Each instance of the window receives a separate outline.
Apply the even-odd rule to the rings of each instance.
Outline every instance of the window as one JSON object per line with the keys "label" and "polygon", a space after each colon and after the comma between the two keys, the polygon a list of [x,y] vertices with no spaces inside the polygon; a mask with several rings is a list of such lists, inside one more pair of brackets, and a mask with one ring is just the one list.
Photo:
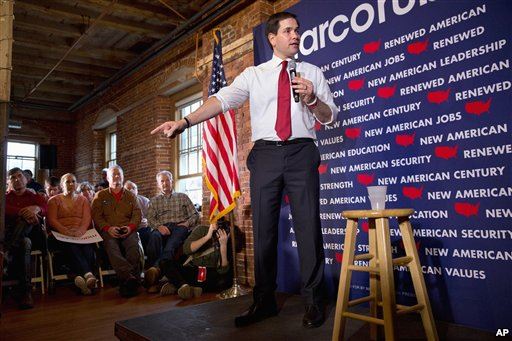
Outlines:
{"label": "window", "polygon": [[[202,123],[185,130],[180,136],[178,143],[178,172],[176,190],[187,194],[195,205],[202,205],[202,163],[201,159],[202,149]],[[195,99],[189,99],[182,105],[178,105],[177,117],[181,119],[197,109],[202,103],[202,99],[196,97]]]}
{"label": "window", "polygon": [[109,167],[116,164],[116,132],[114,132],[109,134],[109,157],[107,161],[107,166]]}
{"label": "window", "polygon": [[109,167],[116,164],[117,139],[117,135],[115,126],[106,129],[106,167]]}
{"label": "window", "polygon": [[36,171],[36,153],[37,147],[35,143],[12,142],[8,141],[7,146],[7,171],[15,167],[19,167],[23,170],[30,169],[35,177]]}

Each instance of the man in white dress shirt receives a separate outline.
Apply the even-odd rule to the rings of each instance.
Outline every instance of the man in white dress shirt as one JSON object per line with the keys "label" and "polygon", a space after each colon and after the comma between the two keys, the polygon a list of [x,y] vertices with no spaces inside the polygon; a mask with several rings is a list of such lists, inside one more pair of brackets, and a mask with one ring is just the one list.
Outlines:
{"label": "man in white dress shirt", "polygon": [[[337,119],[338,110],[333,101],[333,97],[322,71],[314,65],[304,62],[296,62],[297,77],[290,81],[289,63],[298,52],[300,40],[299,25],[295,15],[287,12],[280,12],[269,17],[265,32],[273,51],[273,58],[265,63],[245,69],[233,82],[208,99],[202,106],[182,120],[165,122],[150,133],[162,132],[167,136],[173,138],[189,127],[209,119],[221,113],[240,106],[249,98],[250,106],[253,147],[247,159],[247,166],[251,173],[250,185],[253,216],[255,275],[254,302],[249,309],[235,319],[235,326],[244,326],[278,314],[275,297],[277,266],[277,247],[279,214],[283,192],[289,197],[298,249],[302,281],[302,293],[306,302],[306,312],[303,319],[303,327],[312,328],[320,326],[324,322],[323,295],[324,254],[319,213],[319,174],[320,154],[314,142],[316,136],[314,127],[316,120],[324,125],[333,123]],[[291,89],[299,96],[296,103]]]}

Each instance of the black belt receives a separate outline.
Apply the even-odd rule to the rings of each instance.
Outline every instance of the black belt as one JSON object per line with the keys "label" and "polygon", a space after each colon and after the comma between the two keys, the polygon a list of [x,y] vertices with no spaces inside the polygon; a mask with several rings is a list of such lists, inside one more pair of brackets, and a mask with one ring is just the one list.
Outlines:
{"label": "black belt", "polygon": [[315,141],[311,138],[297,138],[295,139],[283,141],[278,141],[262,140],[262,139],[255,141],[255,145],[264,145],[281,146],[293,144],[304,143],[311,142]]}

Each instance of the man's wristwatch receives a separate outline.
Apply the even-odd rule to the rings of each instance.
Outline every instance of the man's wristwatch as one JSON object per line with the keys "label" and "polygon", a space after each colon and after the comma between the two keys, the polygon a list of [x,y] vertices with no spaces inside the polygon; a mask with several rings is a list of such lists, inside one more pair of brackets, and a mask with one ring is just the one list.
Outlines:
{"label": "man's wristwatch", "polygon": [[315,98],[312,102],[308,103],[306,103],[306,106],[311,110],[315,109],[317,107],[318,103],[318,97],[315,96]]}
{"label": "man's wristwatch", "polygon": [[187,126],[186,127],[187,129],[190,128],[191,125],[189,119],[186,117],[182,118],[186,121]]}

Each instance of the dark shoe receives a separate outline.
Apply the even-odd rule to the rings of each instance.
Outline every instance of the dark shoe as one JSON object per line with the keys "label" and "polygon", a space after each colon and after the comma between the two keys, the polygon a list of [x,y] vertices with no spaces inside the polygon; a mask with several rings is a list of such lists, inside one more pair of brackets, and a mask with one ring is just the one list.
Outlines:
{"label": "dark shoe", "polygon": [[246,311],[239,316],[235,318],[235,327],[243,327],[260,321],[267,318],[275,316],[278,314],[277,307],[275,300],[270,300],[266,301],[259,301],[252,304],[247,311]]}
{"label": "dark shoe", "polygon": [[129,293],[128,289],[125,283],[121,283],[119,286],[119,293],[121,297],[127,298],[131,297]]}
{"label": "dark shoe", "polygon": [[135,296],[138,294],[138,290],[140,285],[140,281],[136,278],[134,277],[130,277],[126,282],[126,286],[130,295],[131,296]]}
{"label": "dark shoe", "polygon": [[303,318],[303,326],[307,328],[316,328],[322,325],[325,319],[323,309],[317,305],[307,305],[306,308],[306,312]]}
{"label": "dark shoe", "polygon": [[20,301],[19,304],[19,309],[25,310],[28,309],[32,309],[34,306],[34,304],[32,296],[30,291],[27,291],[23,296]]}
{"label": "dark shoe", "polygon": [[119,291],[121,296],[126,298],[133,297],[137,295],[138,295],[138,289],[140,284],[138,280],[134,277],[131,277],[119,286]]}

